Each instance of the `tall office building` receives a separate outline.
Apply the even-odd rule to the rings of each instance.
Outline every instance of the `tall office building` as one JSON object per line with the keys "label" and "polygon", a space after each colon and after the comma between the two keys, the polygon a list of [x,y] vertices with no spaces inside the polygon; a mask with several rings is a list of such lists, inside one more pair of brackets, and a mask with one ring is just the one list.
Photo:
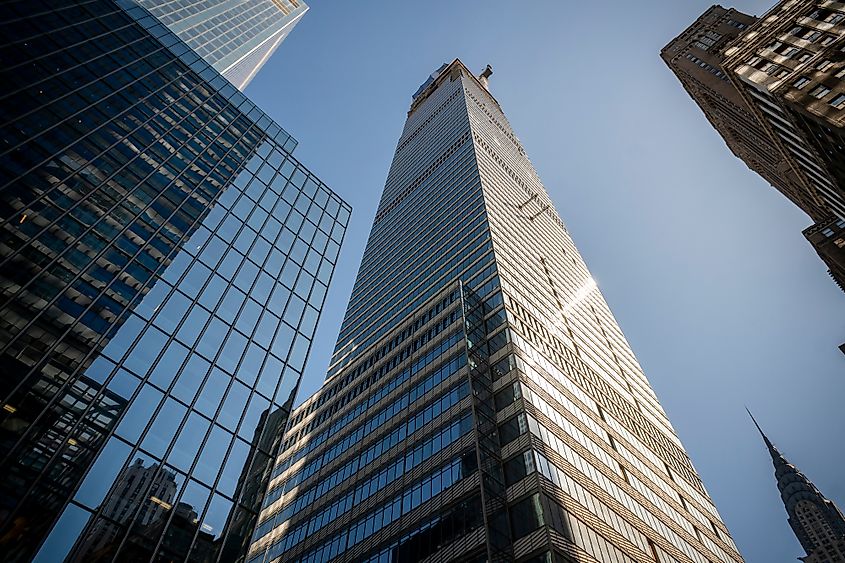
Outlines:
{"label": "tall office building", "polygon": [[845,245],[829,244],[829,237],[818,234],[837,229],[836,224],[845,221],[845,103],[845,59],[841,57],[845,42],[845,10],[835,4],[814,0],[782,0],[759,19],[715,5],[662,50],[661,55],[735,155],[808,214],[814,224],[805,231],[805,236],[829,268],[830,275],[842,287],[839,264],[845,263]]}
{"label": "tall office building", "polygon": [[292,413],[248,556],[250,563],[277,561],[474,561],[731,562],[742,561],[725,527],[500,106],[487,89],[490,67],[477,77],[458,60],[442,66],[416,92],[400,138],[324,386]]}
{"label": "tall office building", "polygon": [[133,0],[139,5],[147,9],[207,62],[238,88],[243,90],[303,16],[309,7],[303,0]]}
{"label": "tall office building", "polygon": [[257,513],[249,477],[261,481],[289,412],[349,215],[349,207],[291,156],[297,142],[154,18],[131,2],[22,0],[4,3],[0,23],[3,91],[0,96],[0,392],[0,552],[6,561],[57,561],[216,560],[223,552],[239,554]]}
{"label": "tall office building", "polygon": [[788,521],[795,534],[807,555],[799,558],[805,563],[845,563],[845,517],[832,501],[824,497],[812,482],[792,464],[788,462],[781,452],[777,449],[754,420],[755,425],[760,433],[772,459],[778,488],[788,516]]}

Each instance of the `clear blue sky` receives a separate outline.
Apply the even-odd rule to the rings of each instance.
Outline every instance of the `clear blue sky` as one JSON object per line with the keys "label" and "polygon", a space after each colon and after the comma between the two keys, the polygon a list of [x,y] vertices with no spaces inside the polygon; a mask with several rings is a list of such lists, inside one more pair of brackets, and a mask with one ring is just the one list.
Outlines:
{"label": "clear blue sky", "polygon": [[[809,219],[733,157],[659,57],[659,49],[709,6],[705,1],[511,2],[471,0],[438,3],[310,0],[312,8],[247,90],[247,94],[300,141],[296,155],[355,208],[299,399],[317,389],[323,378],[411,95],[432,70],[456,57],[480,71],[488,62],[494,69],[490,88],[503,107],[621,325],[746,560],[751,563],[789,563],[802,553],[789,528],[775,485],[770,459],[742,407],[748,404],[775,443],[841,508],[845,508],[843,435],[845,431],[845,356],[836,349],[845,339],[845,295],[835,286],[801,234]],[[737,9],[761,15],[775,0],[738,0]]]}

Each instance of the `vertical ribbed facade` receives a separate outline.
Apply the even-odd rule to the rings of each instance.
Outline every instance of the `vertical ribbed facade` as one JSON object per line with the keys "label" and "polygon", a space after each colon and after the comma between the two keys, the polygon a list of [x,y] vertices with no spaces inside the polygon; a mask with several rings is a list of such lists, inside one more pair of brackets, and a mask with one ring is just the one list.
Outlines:
{"label": "vertical ribbed facade", "polygon": [[0,97],[0,233],[0,392],[0,550],[7,561],[53,561],[236,560],[253,526],[267,468],[290,410],[349,215],[349,208],[291,155],[297,142],[147,12],[131,3],[96,0],[72,2],[7,1],[2,14],[2,93]]}
{"label": "vertical ribbed facade", "polygon": [[730,537],[522,147],[486,86],[487,72],[477,78],[458,60],[442,66],[416,93],[394,157],[324,387],[293,412],[248,555],[249,561],[599,561],[606,562],[742,561]]}

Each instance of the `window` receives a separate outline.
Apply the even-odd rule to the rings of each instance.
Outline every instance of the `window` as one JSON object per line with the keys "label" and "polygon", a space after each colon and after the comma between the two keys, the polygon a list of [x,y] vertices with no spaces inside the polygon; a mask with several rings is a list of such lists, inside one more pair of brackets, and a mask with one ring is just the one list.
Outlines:
{"label": "window", "polygon": [[834,64],[831,60],[825,59],[818,63],[815,68],[818,70],[822,71],[826,71],[830,69],[833,65]]}
{"label": "window", "polygon": [[811,54],[809,53],[804,52],[798,57],[798,61],[803,63],[804,62],[805,62],[811,58]]}
{"label": "window", "polygon": [[839,94],[829,101],[830,105],[838,109],[842,109],[845,108],[845,94]]}
{"label": "window", "polygon": [[818,39],[822,35],[821,32],[814,30],[809,30],[802,38],[810,42],[813,42]]}
{"label": "window", "polygon": [[728,25],[729,25],[738,29],[745,29],[748,27],[747,24],[731,19],[727,20]]}
{"label": "window", "polygon": [[543,511],[541,504],[539,495],[535,494],[515,504],[510,508],[512,532],[514,539],[518,539],[526,535],[544,524]]}
{"label": "window", "polygon": [[797,79],[793,84],[794,88],[801,89],[803,88],[811,81],[807,78],[802,76]]}
{"label": "window", "polygon": [[829,92],[830,94],[831,89],[823,85],[819,85],[809,93],[814,97],[820,99],[824,98]]}
{"label": "window", "polygon": [[832,13],[825,18],[825,22],[832,23],[830,24],[835,24],[845,19],[845,15],[838,13]]}
{"label": "window", "polygon": [[831,45],[836,39],[836,37],[834,36],[829,35],[825,35],[821,42],[821,45],[826,46]]}

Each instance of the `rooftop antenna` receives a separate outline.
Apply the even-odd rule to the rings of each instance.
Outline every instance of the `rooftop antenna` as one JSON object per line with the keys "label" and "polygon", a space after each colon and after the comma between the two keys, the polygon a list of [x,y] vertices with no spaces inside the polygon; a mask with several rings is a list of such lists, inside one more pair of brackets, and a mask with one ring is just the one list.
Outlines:
{"label": "rooftop antenna", "polygon": [[480,81],[486,89],[489,89],[489,78],[493,72],[492,66],[488,64],[484,70],[480,74],[478,77]]}

